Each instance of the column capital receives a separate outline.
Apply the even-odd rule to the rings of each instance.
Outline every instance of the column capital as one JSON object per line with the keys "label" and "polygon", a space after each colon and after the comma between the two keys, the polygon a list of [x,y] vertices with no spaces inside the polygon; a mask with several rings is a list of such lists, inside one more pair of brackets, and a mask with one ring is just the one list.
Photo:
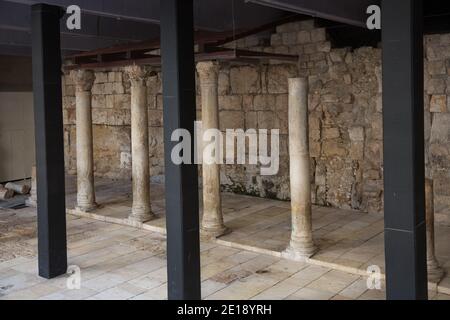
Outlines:
{"label": "column capital", "polygon": [[78,69],[80,70],[73,70],[70,72],[70,76],[75,84],[77,92],[80,92],[91,91],[93,84],[94,84],[95,76],[94,72],[90,70]]}
{"label": "column capital", "polygon": [[197,71],[199,75],[201,82],[201,83],[205,84],[212,83],[216,83],[218,80],[218,76],[220,69],[220,65],[218,62],[214,61],[206,61],[202,62],[198,62],[197,65]]}
{"label": "column capital", "polygon": [[145,85],[146,78],[149,74],[148,70],[146,67],[138,65],[131,65],[126,67],[125,68],[125,72],[128,76],[130,80],[132,86],[141,86]]}

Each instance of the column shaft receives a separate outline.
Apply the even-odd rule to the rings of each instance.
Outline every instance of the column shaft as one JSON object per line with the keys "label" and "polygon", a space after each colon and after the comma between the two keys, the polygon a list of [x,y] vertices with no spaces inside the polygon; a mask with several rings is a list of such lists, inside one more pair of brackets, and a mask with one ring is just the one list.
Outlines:
{"label": "column shaft", "polygon": [[97,207],[95,196],[94,179],[93,135],[92,124],[91,90],[95,77],[93,72],[85,70],[72,71],[71,75],[76,85],[76,143],[77,165],[77,206],[80,211],[91,211]]}
{"label": "column shaft", "polygon": [[[229,232],[224,224],[222,212],[220,185],[220,165],[216,163],[209,164],[210,162],[203,161],[202,167],[203,189],[203,214],[201,230],[203,235],[207,237],[217,237]],[[213,129],[219,129],[219,115],[218,92],[218,82],[219,64],[214,62],[201,62],[197,64],[197,68],[199,75],[201,91],[202,109],[202,124],[204,130]]]}
{"label": "column shaft", "polygon": [[435,255],[435,245],[434,210],[434,201],[433,180],[429,179],[425,179],[425,200],[426,220],[427,228],[426,226],[427,244],[427,262],[428,280],[434,282],[439,282],[444,275],[444,271],[439,265],[439,263]]}
{"label": "column shaft", "polygon": [[144,68],[139,66],[132,66],[127,68],[127,72],[130,78],[131,84],[131,133],[132,155],[132,180],[133,196],[132,213],[129,217],[131,221],[140,222],[148,221],[154,218],[151,208],[150,195],[149,149],[148,116],[145,81],[146,73]]}
{"label": "column shaft", "polygon": [[301,78],[289,79],[289,144],[290,166],[291,204],[292,223],[291,242],[285,254],[291,258],[302,259],[310,257],[315,253],[316,249],[313,242],[312,233],[311,189],[310,182],[310,165],[309,144],[308,121],[308,84],[307,79]]}
{"label": "column shaft", "polygon": [[32,166],[31,175],[31,184],[30,195],[28,199],[26,201],[26,205],[30,207],[37,207],[37,193],[36,174],[36,166]]}

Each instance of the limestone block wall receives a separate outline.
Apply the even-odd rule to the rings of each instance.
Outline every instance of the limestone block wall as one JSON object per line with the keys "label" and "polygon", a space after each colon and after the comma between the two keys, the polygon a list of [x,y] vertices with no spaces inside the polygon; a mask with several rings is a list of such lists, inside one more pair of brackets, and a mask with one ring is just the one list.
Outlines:
{"label": "limestone block wall", "polygon": [[[381,64],[381,48],[333,48],[327,37],[325,29],[315,27],[313,20],[279,26],[271,36],[254,36],[240,40],[229,46],[269,52],[299,54],[299,65],[274,61],[247,65],[232,63],[222,64],[219,78],[220,129],[280,129],[280,170],[277,176],[260,176],[258,166],[224,165],[221,170],[221,182],[224,190],[240,193],[285,200],[289,199],[288,128],[287,77],[308,76],[310,86],[309,107],[312,194],[314,204],[374,212],[383,212],[383,171]],[[425,37],[426,52],[425,71],[425,99],[427,175],[434,177],[435,189],[435,204],[438,221],[450,223],[450,113],[450,35],[434,35]],[[92,91],[95,169],[96,175],[114,178],[131,178],[130,111],[130,85],[122,68],[96,71],[96,82]],[[156,76],[149,77],[147,82],[150,137],[150,158],[152,180],[162,181],[164,172],[162,115],[161,74],[157,72]],[[64,111],[67,171],[75,171],[75,113],[74,88],[68,77],[64,77]],[[201,102],[198,90],[197,105],[198,119],[201,119]]]}

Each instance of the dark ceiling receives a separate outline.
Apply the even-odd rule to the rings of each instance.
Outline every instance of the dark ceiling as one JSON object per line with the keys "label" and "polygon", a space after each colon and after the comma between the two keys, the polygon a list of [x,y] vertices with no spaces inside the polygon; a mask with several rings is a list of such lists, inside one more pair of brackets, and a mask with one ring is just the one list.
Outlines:
{"label": "dark ceiling", "polygon": [[[23,0],[0,0],[0,54],[23,55],[30,55],[30,5],[40,2],[58,5],[65,7],[74,4],[79,5],[82,10],[82,30],[67,30],[64,18],[61,24],[61,39],[63,55],[121,44],[157,38],[159,34],[159,0],[51,0],[45,1]],[[364,5],[371,0],[342,0],[338,1],[320,0],[282,0],[278,1],[230,0],[194,0],[195,27],[200,30],[215,31],[228,31],[234,29],[244,29],[253,28],[279,19],[293,12],[303,13],[325,17],[342,21],[357,21],[361,16],[361,10],[365,11]],[[288,7],[284,6],[284,2],[293,2]],[[333,16],[334,10],[337,14]]]}
{"label": "dark ceiling", "polygon": [[[0,54],[19,55],[30,55],[30,5],[41,2],[58,5],[64,7],[74,4],[79,5],[82,10],[82,30],[67,30],[64,18],[61,24],[61,42],[64,55],[122,44],[159,38],[159,0],[51,0],[45,1],[23,0],[0,0]],[[315,17],[331,30],[332,37],[342,45],[353,44],[365,44],[364,40],[369,43],[379,42],[379,33],[371,33],[363,28],[366,17],[366,7],[371,4],[379,4],[380,0],[194,0],[195,12],[195,26],[197,30],[214,31],[226,31],[253,28],[275,21],[293,12]],[[425,13],[427,17],[425,23],[427,32],[450,32],[450,1],[428,0],[425,3]]]}

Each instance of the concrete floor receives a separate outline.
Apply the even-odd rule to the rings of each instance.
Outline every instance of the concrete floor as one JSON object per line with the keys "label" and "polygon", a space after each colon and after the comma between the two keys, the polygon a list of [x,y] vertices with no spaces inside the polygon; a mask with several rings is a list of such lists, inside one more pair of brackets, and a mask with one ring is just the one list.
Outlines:
{"label": "concrete floor", "polygon": [[[376,231],[380,226],[380,217],[358,213],[320,208],[314,208],[314,218],[315,238],[321,250],[312,260],[304,263],[279,258],[279,252],[283,249],[289,233],[289,203],[224,194],[225,221],[234,229],[233,233],[214,242],[201,242],[202,284],[202,297],[208,299],[385,299],[384,290],[368,290],[363,266],[366,259],[380,264],[379,249],[382,244],[382,235]],[[37,276],[36,241],[36,210],[31,208],[15,210],[0,209],[0,299],[163,299],[167,297],[164,221],[163,217],[164,209],[163,190],[161,186],[153,186],[154,210],[162,217],[150,224],[134,227],[127,226],[125,217],[130,204],[129,183],[120,181],[98,180],[97,187],[98,202],[104,207],[93,214],[97,218],[68,215],[68,244],[69,264],[78,266],[81,271],[81,290],[71,290],[67,288],[68,275],[51,280],[44,280]],[[68,208],[73,204],[75,187],[72,179],[68,179]],[[430,299],[450,299],[448,295],[437,292],[437,286],[430,286]],[[448,257],[449,249],[438,242],[438,250],[443,258]],[[445,236],[448,242],[448,228],[438,233]],[[363,262],[360,267],[356,265],[346,260]],[[448,270],[449,265],[448,258],[444,263]]]}

